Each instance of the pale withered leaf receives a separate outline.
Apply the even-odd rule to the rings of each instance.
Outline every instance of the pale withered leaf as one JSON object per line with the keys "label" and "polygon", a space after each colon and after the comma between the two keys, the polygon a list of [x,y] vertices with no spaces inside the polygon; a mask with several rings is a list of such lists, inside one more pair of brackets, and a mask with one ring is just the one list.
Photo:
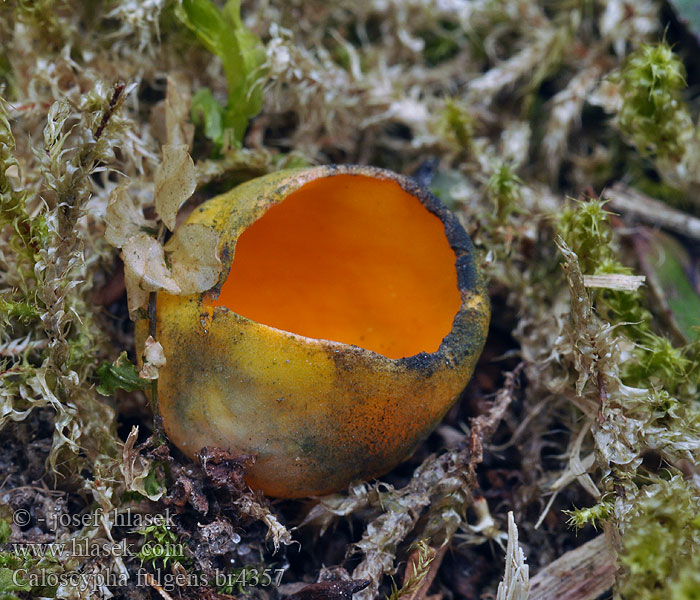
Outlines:
{"label": "pale withered leaf", "polygon": [[141,288],[139,284],[140,278],[134,271],[125,265],[124,272],[126,293],[127,292],[128,309],[131,320],[136,320],[138,310],[146,307],[150,293]]}
{"label": "pale withered leaf", "polygon": [[339,517],[343,517],[371,506],[380,505],[382,501],[378,485],[371,485],[357,481],[349,485],[347,493],[330,494],[323,497],[311,509],[299,526],[300,527],[313,523],[319,527],[320,531],[319,535],[323,535],[330,525]]}
{"label": "pale withered leaf", "polygon": [[294,543],[290,532],[279,520],[276,516],[266,505],[262,503],[252,494],[245,494],[236,500],[236,505],[243,513],[263,522],[268,526],[268,532],[266,538],[271,538],[274,546],[274,551],[277,552],[281,544],[290,545]]}
{"label": "pale withered leaf", "polygon": [[186,223],[179,228],[165,246],[171,268],[172,277],[179,287],[181,294],[192,294],[205,291],[214,286],[218,280],[222,267],[217,251],[219,241],[218,234],[205,225],[193,223]]}
{"label": "pale withered leaf", "polygon": [[171,232],[175,226],[177,212],[182,205],[192,194],[196,187],[196,173],[193,161],[188,152],[188,148],[186,144],[166,145],[162,146],[163,159],[155,174],[155,208],[164,223]]}
{"label": "pale withered leaf", "polygon": [[129,303],[129,309],[130,313],[146,305],[149,291],[163,291],[173,294],[180,294],[181,290],[177,283],[172,277],[165,263],[164,250],[158,241],[144,233],[139,233],[129,239],[123,247],[122,254],[125,270],[125,282]]}
{"label": "pale withered leaf", "polygon": [[165,125],[168,145],[185,145],[189,148],[192,144],[194,133],[194,126],[187,122],[190,112],[190,100],[189,89],[187,85],[180,83],[173,76],[167,76],[167,83],[165,105]]}
{"label": "pale withered leaf", "polygon": [[125,185],[120,185],[112,191],[106,211],[105,221],[106,223],[105,238],[110,245],[122,248],[131,237],[140,233],[141,228],[153,224],[146,220],[141,212],[136,207]]}
{"label": "pale withered leaf", "polygon": [[143,361],[142,367],[139,373],[139,377],[143,379],[158,379],[158,369],[166,365],[166,358],[161,344],[149,335],[144,344],[144,350],[142,355]]}
{"label": "pale withered leaf", "polygon": [[152,463],[140,454],[135,445],[138,438],[139,426],[133,426],[131,431],[127,438],[122,451],[122,461],[120,468],[128,491],[135,491],[155,502],[160,499],[165,490],[157,483],[149,480]]}

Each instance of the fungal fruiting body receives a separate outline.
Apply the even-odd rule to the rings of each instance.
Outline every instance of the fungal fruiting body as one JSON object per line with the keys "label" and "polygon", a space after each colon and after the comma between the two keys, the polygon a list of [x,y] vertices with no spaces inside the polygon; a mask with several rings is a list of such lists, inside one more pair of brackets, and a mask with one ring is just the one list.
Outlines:
{"label": "fungal fruiting body", "polygon": [[[208,225],[220,235],[219,254],[224,267],[217,286],[207,292],[187,297],[158,293],[156,332],[168,360],[159,377],[157,408],[169,439],[190,457],[208,445],[255,457],[245,479],[250,486],[276,497],[299,497],[337,491],[355,479],[367,479],[385,473],[407,457],[443,417],[467,383],[484,342],[489,320],[489,304],[470,240],[454,216],[437,199],[405,177],[371,167],[327,166],[277,172],[251,181],[209,201],[194,211],[188,221]],[[144,321],[136,329],[144,334]]]}

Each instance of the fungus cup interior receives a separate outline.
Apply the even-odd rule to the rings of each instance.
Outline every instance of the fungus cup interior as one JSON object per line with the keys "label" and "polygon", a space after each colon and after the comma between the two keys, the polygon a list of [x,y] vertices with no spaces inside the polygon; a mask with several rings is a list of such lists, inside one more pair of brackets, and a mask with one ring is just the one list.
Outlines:
{"label": "fungus cup interior", "polygon": [[342,174],[320,178],[307,183],[270,209],[242,233],[236,243],[232,267],[213,306],[223,306],[256,322],[308,337],[352,344],[394,359],[437,350],[450,329],[461,303],[457,280],[456,257],[448,242],[442,221],[425,208],[419,199],[405,191],[394,181],[359,175]]}

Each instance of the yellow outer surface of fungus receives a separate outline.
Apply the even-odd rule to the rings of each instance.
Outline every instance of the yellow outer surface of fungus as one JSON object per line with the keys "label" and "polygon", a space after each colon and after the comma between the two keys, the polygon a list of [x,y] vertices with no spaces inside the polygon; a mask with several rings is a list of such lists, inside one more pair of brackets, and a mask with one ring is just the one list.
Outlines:
{"label": "yellow outer surface of fungus", "polygon": [[[453,214],[429,193],[408,178],[371,167],[325,166],[277,172],[245,183],[197,208],[187,221],[211,226],[220,236],[219,253],[224,268],[217,286],[201,295],[179,296],[158,293],[156,338],[162,345],[168,362],[159,374],[157,410],[170,441],[192,458],[206,445],[256,457],[246,476],[247,483],[271,496],[291,498],[329,493],[345,487],[353,480],[380,476],[408,457],[444,416],[468,382],[486,338],[490,311],[483,279],[476,266],[473,245]],[[426,240],[438,219],[452,267],[427,268],[442,242],[421,242],[415,207],[403,207],[401,198],[423,205]],[[271,209],[296,196],[314,208],[315,225],[304,225],[299,239],[287,236],[284,219],[289,218],[290,231],[300,227],[302,213],[289,203],[289,216]],[[382,237],[380,206],[393,206],[410,231],[403,243],[393,232]],[[313,246],[314,232],[329,246],[313,253],[309,268],[300,265],[301,247]],[[330,232],[322,235],[324,202],[333,202],[333,186],[344,188],[335,214],[328,204]],[[351,191],[357,184],[357,202],[373,205],[354,220]],[[147,321],[137,322],[137,346],[142,347],[148,328]],[[346,237],[338,228],[344,225],[361,229]],[[362,278],[363,267],[375,271],[368,285]],[[344,238],[341,249],[333,248],[332,239]],[[240,239],[240,266],[233,258]],[[404,273],[393,281],[392,267]],[[341,274],[334,278],[333,259]],[[265,273],[256,274],[256,259]],[[266,253],[265,244],[280,246]],[[315,196],[307,192],[322,183]],[[272,260],[279,251],[280,266]],[[351,313],[359,301],[362,310]],[[371,349],[358,346],[363,339]]]}

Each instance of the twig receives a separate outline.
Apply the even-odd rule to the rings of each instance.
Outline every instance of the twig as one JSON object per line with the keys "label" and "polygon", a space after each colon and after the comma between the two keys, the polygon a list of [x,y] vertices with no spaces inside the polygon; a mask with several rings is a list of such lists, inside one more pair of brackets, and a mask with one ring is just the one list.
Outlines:
{"label": "twig", "polygon": [[324,581],[307,585],[292,595],[289,600],[351,600],[354,594],[366,589],[370,584],[370,580],[353,580],[347,581],[340,580],[336,581]]}
{"label": "twig", "polygon": [[531,580],[529,600],[559,600],[565,598],[569,600],[592,600],[602,595],[614,585],[616,568],[614,551],[605,536],[601,534],[592,540],[575,549],[568,552],[541,570]]}
{"label": "twig", "polygon": [[[156,292],[150,292],[148,300],[148,309],[149,335],[156,340],[157,328],[157,296]],[[154,414],[158,414],[158,378],[152,380],[151,387],[151,404]],[[165,234],[165,224],[161,222],[157,236],[158,243],[162,244]],[[161,439],[165,438],[156,422],[155,429]]]}
{"label": "twig", "polygon": [[163,588],[150,573],[146,573],[145,578],[146,582],[158,592],[164,600],[173,600],[172,598]]}
{"label": "twig", "polygon": [[124,82],[118,82],[114,84],[114,90],[107,109],[103,114],[99,125],[96,130],[94,135],[96,140],[100,138],[108,122],[116,109],[118,101],[126,86]]}
{"label": "twig", "polygon": [[618,183],[604,193],[604,196],[610,200],[610,205],[614,208],[629,214],[642,221],[654,226],[660,226],[695,239],[700,239],[700,219],[649,197],[633,189]]}
{"label": "twig", "polygon": [[505,384],[497,394],[493,405],[487,414],[481,415],[473,420],[469,442],[470,456],[468,468],[470,479],[474,483],[476,476],[475,469],[483,460],[483,445],[495,432],[512,400],[518,378],[526,363],[520,362],[512,372],[506,374]]}

